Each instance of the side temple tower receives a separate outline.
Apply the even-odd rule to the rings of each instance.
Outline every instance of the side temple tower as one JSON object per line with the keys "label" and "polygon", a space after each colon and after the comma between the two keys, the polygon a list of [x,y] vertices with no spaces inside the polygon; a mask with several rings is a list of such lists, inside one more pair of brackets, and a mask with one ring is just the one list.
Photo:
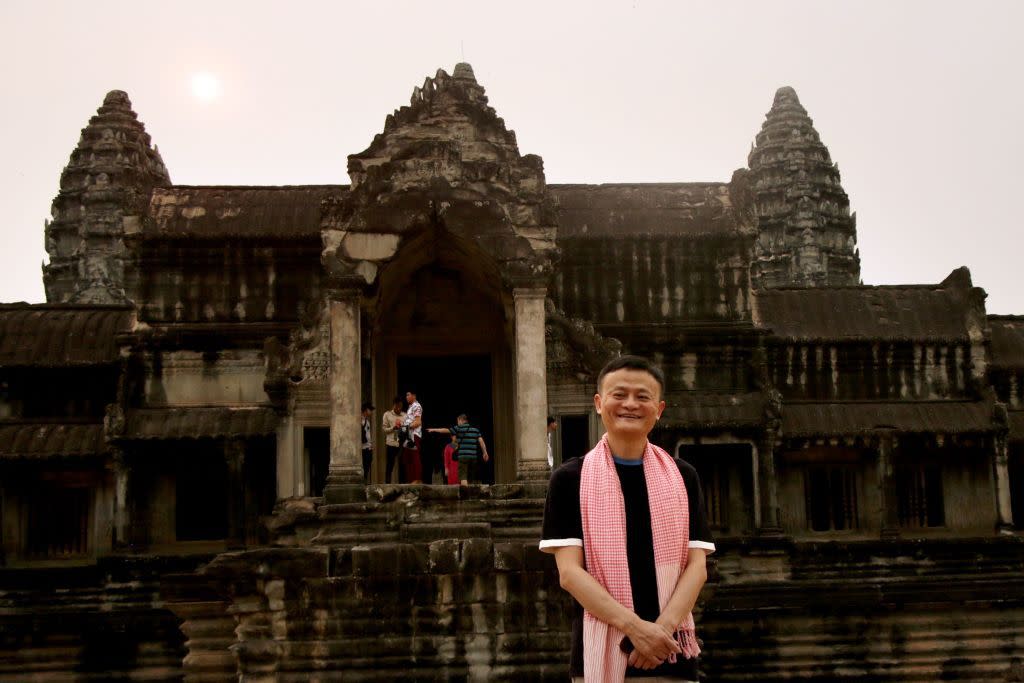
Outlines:
{"label": "side temple tower", "polygon": [[848,197],[841,185],[838,165],[833,163],[827,149],[792,87],[783,87],[778,90],[748,159],[752,180],[756,219],[759,233],[755,246],[751,272],[754,287],[857,285],[860,280],[860,265],[856,242],[856,219],[850,214]]}
{"label": "side temple tower", "polygon": [[125,235],[139,233],[153,187],[170,186],[170,180],[158,150],[153,146],[125,91],[114,90],[107,94],[102,105],[83,130],[79,142],[61,176],[59,193],[52,203],[52,221],[46,224],[45,242],[50,261],[43,269],[47,302],[98,304],[124,303],[134,298],[126,294],[124,276],[127,255],[123,240]]}

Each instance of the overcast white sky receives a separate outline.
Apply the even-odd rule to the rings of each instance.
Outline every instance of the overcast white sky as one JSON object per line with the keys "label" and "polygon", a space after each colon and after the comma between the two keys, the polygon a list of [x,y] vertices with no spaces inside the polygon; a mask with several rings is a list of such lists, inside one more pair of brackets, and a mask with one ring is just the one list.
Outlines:
{"label": "overcast white sky", "polygon": [[[937,283],[958,265],[969,265],[976,284],[989,291],[988,312],[1024,314],[1020,196],[1024,178],[1024,2],[586,2],[292,2],[29,2],[6,0],[0,4],[0,72],[4,99],[0,114],[1,301],[42,301],[43,223],[78,134],[110,89],[126,90],[177,184],[347,184],[346,156],[364,149],[423,78],[464,59],[471,63],[492,104],[518,137],[521,152],[542,155],[548,182],[726,181],[745,158],[779,85],[793,85],[840,169],[857,221],[865,283]],[[220,82],[220,97],[204,101],[193,92],[192,78],[205,71]]]}

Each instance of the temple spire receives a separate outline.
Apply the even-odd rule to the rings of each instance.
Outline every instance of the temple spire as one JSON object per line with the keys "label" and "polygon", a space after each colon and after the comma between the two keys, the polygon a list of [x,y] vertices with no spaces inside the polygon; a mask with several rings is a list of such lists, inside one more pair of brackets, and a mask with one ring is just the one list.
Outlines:
{"label": "temple spire", "polygon": [[848,197],[841,185],[839,172],[793,87],[778,88],[774,101],[748,158],[751,175],[758,232],[751,278],[755,286],[822,286],[857,284],[860,279],[859,255],[856,249],[855,217],[850,214]]}
{"label": "temple spire", "polygon": [[130,300],[125,288],[125,262],[127,255],[123,239],[125,234],[138,230],[154,187],[171,185],[169,176],[157,149],[152,144],[125,91],[113,90],[106,95],[96,114],[82,131],[79,142],[61,176],[59,193],[52,203],[52,221],[45,226],[45,244],[51,261],[42,268],[47,299],[51,302],[119,303]]}

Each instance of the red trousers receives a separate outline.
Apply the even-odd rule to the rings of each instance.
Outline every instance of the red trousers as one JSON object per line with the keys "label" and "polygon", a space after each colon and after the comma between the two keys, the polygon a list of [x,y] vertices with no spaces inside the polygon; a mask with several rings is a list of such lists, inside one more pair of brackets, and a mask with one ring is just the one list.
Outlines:
{"label": "red trousers", "polygon": [[415,449],[402,448],[401,461],[406,482],[422,481],[422,471],[420,455],[421,445],[421,436],[414,436]]}

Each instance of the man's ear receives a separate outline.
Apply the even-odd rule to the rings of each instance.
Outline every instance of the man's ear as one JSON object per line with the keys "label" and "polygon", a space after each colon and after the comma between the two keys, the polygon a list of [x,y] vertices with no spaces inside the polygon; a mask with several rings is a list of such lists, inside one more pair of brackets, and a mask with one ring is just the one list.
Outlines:
{"label": "man's ear", "polygon": [[598,392],[594,396],[594,404],[597,414],[601,415],[601,396]]}
{"label": "man's ear", "polygon": [[658,413],[658,419],[660,420],[661,417],[666,407],[666,403],[663,399],[659,402]]}

